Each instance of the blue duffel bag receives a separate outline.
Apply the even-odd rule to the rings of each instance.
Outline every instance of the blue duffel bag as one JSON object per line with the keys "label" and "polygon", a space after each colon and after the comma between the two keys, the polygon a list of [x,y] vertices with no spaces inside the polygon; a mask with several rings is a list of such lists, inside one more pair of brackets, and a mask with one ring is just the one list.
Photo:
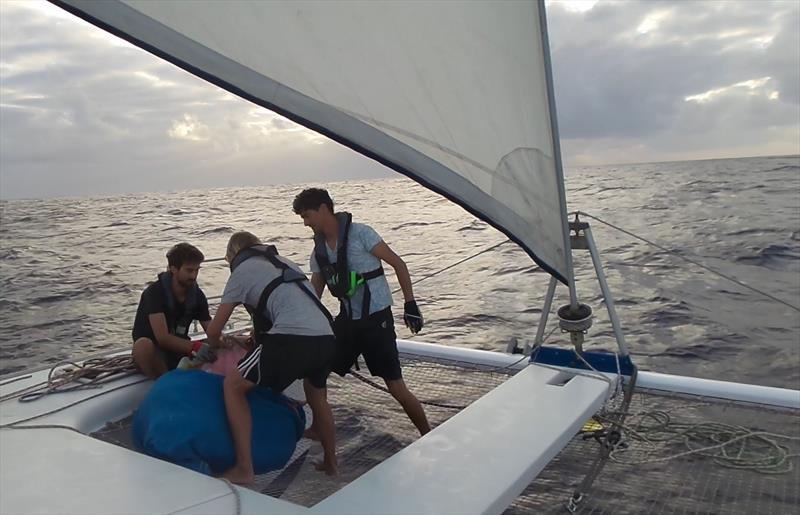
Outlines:
{"label": "blue duffel bag", "polygon": [[[139,450],[149,455],[207,474],[219,474],[234,466],[235,454],[224,403],[222,376],[197,370],[172,370],[158,379],[135,413],[133,423],[133,441]],[[254,472],[260,474],[284,467],[293,453],[305,427],[305,412],[295,402],[266,388],[256,387],[246,396],[252,412],[252,448]]]}

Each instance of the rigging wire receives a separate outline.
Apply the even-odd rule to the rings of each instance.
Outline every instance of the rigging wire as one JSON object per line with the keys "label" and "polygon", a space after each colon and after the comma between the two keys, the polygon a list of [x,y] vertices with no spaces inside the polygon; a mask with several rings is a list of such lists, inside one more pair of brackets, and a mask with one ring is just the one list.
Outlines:
{"label": "rigging wire", "polygon": [[[457,266],[478,256],[495,249],[507,243],[511,242],[511,240],[507,239],[505,240],[486,248],[478,252],[451,264],[435,272],[423,276],[416,280],[412,281],[412,285],[419,283],[427,279],[435,276]],[[392,291],[393,294],[400,292],[402,288],[398,288]]]}
{"label": "rigging wire", "polygon": [[742,287],[764,296],[774,301],[784,305],[796,311],[800,312],[800,307],[794,305],[786,301],[745,283],[732,276],[725,274],[703,264],[696,260],[686,257],[675,251],[665,247],[643,237],[637,235],[614,224],[582,211],[577,211],[569,214],[574,214],[590,218],[630,236],[636,239],[640,240],[669,254],[675,256],[716,275],[732,282]]}

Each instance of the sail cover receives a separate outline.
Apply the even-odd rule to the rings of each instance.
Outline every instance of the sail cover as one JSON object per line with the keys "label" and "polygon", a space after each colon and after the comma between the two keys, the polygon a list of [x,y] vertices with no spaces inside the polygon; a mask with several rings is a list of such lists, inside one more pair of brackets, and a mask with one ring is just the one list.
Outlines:
{"label": "sail cover", "polygon": [[292,119],[386,165],[450,199],[511,237],[542,267],[565,283],[570,276],[563,183],[548,86],[549,66],[541,7],[537,1],[499,2],[467,1],[402,2],[328,1],[309,2],[249,1],[52,0],[55,4],[235,94]]}

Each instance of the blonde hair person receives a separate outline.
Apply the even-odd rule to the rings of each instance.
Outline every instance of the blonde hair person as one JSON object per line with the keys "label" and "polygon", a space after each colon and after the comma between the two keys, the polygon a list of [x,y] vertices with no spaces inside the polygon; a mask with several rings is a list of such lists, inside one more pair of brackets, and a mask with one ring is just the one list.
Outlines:
{"label": "blonde hair person", "polygon": [[228,243],[225,258],[226,262],[231,263],[237,254],[242,250],[253,246],[262,244],[261,240],[253,234],[247,231],[238,231],[231,236]]}
{"label": "blonde hair person", "polygon": [[254,481],[252,450],[252,420],[245,394],[256,387],[267,387],[278,393],[300,378],[313,416],[310,432],[319,439],[323,448],[323,461],[316,467],[330,475],[336,475],[335,429],[332,411],[327,401],[327,380],[336,350],[336,343],[331,325],[331,315],[320,302],[306,276],[296,263],[281,256],[273,245],[266,245],[255,235],[245,230],[231,234],[224,259],[230,264],[231,273],[225,286],[219,306],[205,333],[213,346],[221,345],[222,331],[237,305],[244,305],[252,317],[254,346],[240,361],[235,370],[225,378],[223,388],[226,411],[235,449],[236,463],[222,476],[233,483],[248,484]]}

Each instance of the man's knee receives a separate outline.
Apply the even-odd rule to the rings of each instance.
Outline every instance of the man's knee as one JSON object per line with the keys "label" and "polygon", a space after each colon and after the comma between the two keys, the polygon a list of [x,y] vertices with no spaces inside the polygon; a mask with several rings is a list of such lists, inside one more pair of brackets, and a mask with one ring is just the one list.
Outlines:
{"label": "man's knee", "polygon": [[150,338],[143,337],[136,340],[133,345],[132,354],[133,359],[138,363],[144,360],[152,360],[156,355],[156,347],[154,343]]}

